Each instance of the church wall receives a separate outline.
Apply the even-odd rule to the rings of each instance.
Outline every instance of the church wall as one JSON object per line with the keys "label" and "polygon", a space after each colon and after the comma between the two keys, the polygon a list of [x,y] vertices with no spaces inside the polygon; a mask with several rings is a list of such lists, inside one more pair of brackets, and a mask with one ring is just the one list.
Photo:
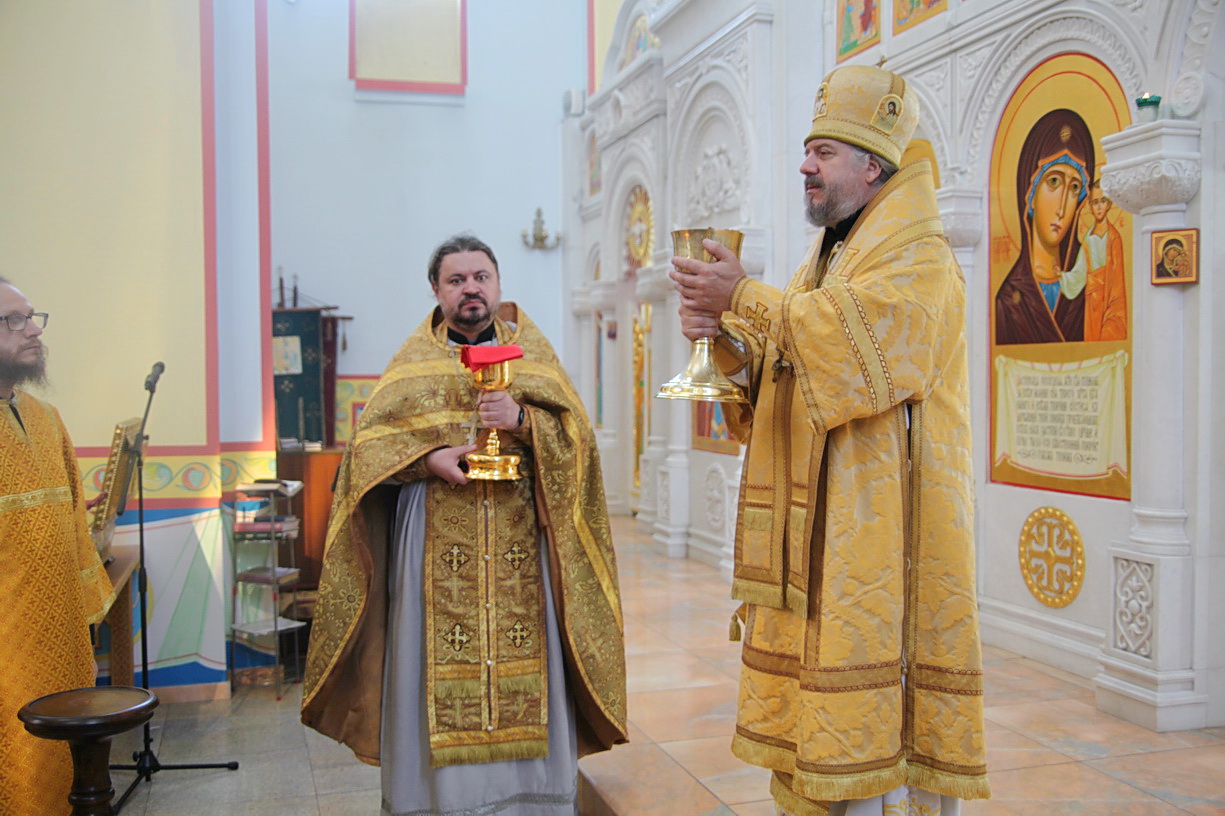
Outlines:
{"label": "church wall", "polygon": [[349,12],[347,3],[291,3],[269,2],[272,267],[290,284],[296,274],[300,290],[355,317],[347,329],[348,349],[339,360],[340,375],[375,375],[434,303],[425,273],[429,254],[446,236],[472,230],[493,247],[501,266],[504,298],[518,301],[562,351],[561,252],[528,250],[520,238],[540,206],[549,230],[560,228],[562,91],[586,86],[586,5],[552,1],[533,5],[530,15],[514,4],[485,4],[467,9],[468,77],[466,93],[460,96],[356,90],[348,76]]}
{"label": "church wall", "polygon": [[[686,222],[690,177],[710,183],[725,172],[738,212],[706,210],[701,223],[746,230],[745,269],[775,285],[784,285],[817,232],[804,224],[796,171],[819,77],[842,61],[874,64],[887,55],[887,67],[904,75],[922,103],[918,137],[930,143],[941,181],[938,198],[947,236],[966,276],[976,495],[976,536],[984,642],[1066,669],[1094,683],[1099,708],[1163,731],[1225,722],[1225,642],[1215,635],[1225,623],[1225,605],[1210,590],[1224,577],[1220,466],[1225,460],[1219,400],[1220,288],[1211,277],[1225,258],[1211,227],[1225,200],[1220,188],[1225,27],[1216,0],[1031,0],[949,0],[946,9],[896,31],[892,3],[880,3],[879,41],[840,60],[848,30],[835,3],[638,2],[624,6],[606,65],[612,65],[630,17],[645,13],[658,43],[639,60],[659,60],[663,82],[642,90],[632,67],[608,72],[582,126],[606,144],[619,137],[600,112],[632,94],[640,110],[662,103],[667,156],[644,182],[653,189],[658,238]],[[1125,354],[1123,476],[1087,481],[1000,478],[991,461],[997,453],[992,381],[994,302],[1005,247],[993,232],[992,153],[1011,99],[1031,72],[1067,59],[1075,54],[1103,90],[1036,98],[1036,104],[1073,109],[1113,104],[1114,125],[1095,124],[1096,157],[1087,175],[1101,178],[1130,259],[1128,336],[1093,347]],[[669,417],[660,455],[645,463],[656,470],[656,504],[640,517],[664,551],[729,566],[734,492],[720,504],[719,482],[735,487],[739,457],[706,451],[694,443],[691,407],[657,403],[652,417]],[[1075,524],[1083,541],[1083,586],[1060,606],[1042,599],[1035,541],[1021,554],[1023,527],[1032,510],[1052,506]],[[1200,279],[1191,285],[1153,286],[1149,281],[1153,231],[1200,227]],[[655,347],[666,379],[684,363],[689,345],[678,335],[674,295],[656,288]],[[618,238],[609,192],[623,182],[618,165],[603,154],[603,193],[601,240]],[[1140,125],[1134,100],[1146,91],[1164,97],[1158,125]],[[747,135],[731,152],[735,162],[700,162],[740,130]],[[749,19],[753,39],[728,61],[728,45]],[[1067,340],[1072,362],[1091,357],[1090,348]],[[1030,346],[1031,358],[1058,361],[1059,354]],[[649,275],[666,276],[667,255]],[[567,281],[585,299],[583,281]],[[1057,540],[1064,567],[1073,565]]]}

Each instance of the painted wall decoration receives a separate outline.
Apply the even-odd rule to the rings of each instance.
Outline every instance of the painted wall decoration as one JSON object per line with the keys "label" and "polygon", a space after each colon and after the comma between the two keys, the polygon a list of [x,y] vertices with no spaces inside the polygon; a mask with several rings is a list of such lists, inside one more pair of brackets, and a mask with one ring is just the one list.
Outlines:
{"label": "painted wall decoration", "polygon": [[1100,140],[1130,124],[1130,109],[1120,84],[1107,67],[1085,54],[1064,54],[1044,61],[1019,84],[1002,115],[993,148],[990,179],[991,409],[991,479],[996,482],[1122,499],[1130,497],[1131,324],[1132,228],[1131,218],[1101,193],[1099,175],[1105,156]]}
{"label": "painted wall decoration", "polygon": [[692,432],[692,444],[695,449],[725,454],[738,455],[740,451],[740,445],[730,434],[725,417],[722,403],[698,401],[693,403]]}
{"label": "painted wall decoration", "polygon": [[624,56],[620,67],[624,68],[633,62],[640,55],[653,48],[658,48],[660,43],[657,37],[651,32],[647,15],[640,15],[633,23],[626,45]]}
{"label": "painted wall decoration", "polygon": [[1150,282],[1155,285],[1182,284],[1194,283],[1198,281],[1198,229],[1156,231],[1151,235]]}
{"label": "painted wall decoration", "polygon": [[1086,562],[1083,541],[1077,526],[1068,515],[1054,507],[1042,507],[1033,511],[1024,522],[1019,539],[1019,554],[1020,570],[1027,587],[1036,600],[1050,608],[1062,608],[1075,600],[1084,584]]}
{"label": "painted wall decoration", "polygon": [[379,378],[373,375],[337,377],[334,418],[335,432],[335,444],[339,446],[347,445],[352,436],[353,430],[361,413],[369,399]]}
{"label": "painted wall decoration", "polygon": [[837,61],[840,62],[880,42],[880,0],[837,0],[837,22],[836,45]]}
{"label": "painted wall decoration", "polygon": [[948,0],[894,0],[893,7],[893,32],[896,34],[911,28],[928,19],[948,9]]}
{"label": "painted wall decoration", "polygon": [[393,0],[350,0],[350,76],[358,89],[463,95],[467,79],[467,29],[466,0],[415,0],[406,3]]}

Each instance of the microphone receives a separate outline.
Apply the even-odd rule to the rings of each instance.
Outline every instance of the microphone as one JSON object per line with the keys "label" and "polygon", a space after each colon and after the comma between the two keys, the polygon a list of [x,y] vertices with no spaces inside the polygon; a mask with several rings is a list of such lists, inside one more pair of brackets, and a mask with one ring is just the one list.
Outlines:
{"label": "microphone", "polygon": [[147,377],[145,383],[145,388],[151,393],[155,391],[156,385],[165,367],[163,362],[157,362],[153,364],[151,372]]}

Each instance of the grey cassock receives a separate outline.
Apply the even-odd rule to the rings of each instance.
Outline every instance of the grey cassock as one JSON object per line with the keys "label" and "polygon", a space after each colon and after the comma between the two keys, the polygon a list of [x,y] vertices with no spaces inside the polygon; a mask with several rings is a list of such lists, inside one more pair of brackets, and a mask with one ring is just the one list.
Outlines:
{"label": "grey cassock", "polygon": [[[548,716],[548,757],[431,768],[424,687],[425,649],[423,640],[424,606],[423,575],[426,482],[418,481],[401,486],[388,557],[388,630],[385,662],[381,743],[382,811],[383,816],[572,816],[576,811],[577,749],[572,702],[567,690],[559,630],[551,592],[544,591],[547,632]],[[548,558],[541,558],[541,572],[547,588],[549,580]],[[547,552],[542,539],[541,553]]]}

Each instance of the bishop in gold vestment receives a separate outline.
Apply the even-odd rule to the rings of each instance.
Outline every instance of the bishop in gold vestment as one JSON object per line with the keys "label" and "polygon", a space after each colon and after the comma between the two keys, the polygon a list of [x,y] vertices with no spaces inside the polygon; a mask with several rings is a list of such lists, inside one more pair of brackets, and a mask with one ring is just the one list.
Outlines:
{"label": "bishop in gold vestment", "polygon": [[[546,338],[515,304],[497,302],[496,264],[484,250],[461,249],[446,258],[476,259],[476,279],[456,283],[472,291],[447,302],[448,266],[433,281],[441,305],[404,342],[386,369],[361,416],[338,476],[310,645],[302,721],[351,747],[362,761],[399,763],[384,770],[384,813],[465,813],[496,806],[499,813],[573,812],[575,759],[558,771],[540,771],[526,789],[490,790],[486,799],[471,800],[471,790],[419,799],[422,785],[443,788],[453,767],[481,764],[476,776],[453,784],[471,789],[497,774],[488,763],[558,759],[559,754],[598,752],[626,739],[623,627],[616,569],[595,441],[579,399]],[[468,481],[453,470],[440,478],[430,455],[465,451],[477,391],[461,362],[455,326],[474,330],[458,338],[465,343],[494,342],[522,346],[523,358],[510,361],[513,379],[504,402],[519,412],[501,435],[503,451],[521,455],[523,478],[513,481]],[[405,687],[425,698],[420,726],[425,749],[419,759],[412,741],[384,731],[418,700],[403,700]],[[403,569],[419,570],[419,586],[396,582]],[[573,722],[569,735],[555,731],[557,719]],[[414,630],[389,635],[389,620]],[[454,318],[488,313],[473,326]],[[419,539],[425,553],[406,566]],[[397,594],[413,596],[407,613]]]}
{"label": "bishop in gold vestment", "polygon": [[[88,625],[99,621],[112,589],[87,528],[80,475],[72,442],[55,408],[13,385],[15,371],[41,367],[41,331],[24,296],[0,278],[0,342],[0,504],[0,596],[6,608],[0,618],[0,790],[0,816],[49,816],[71,812],[67,799],[73,772],[68,744],[30,736],[16,716],[21,707],[39,696],[94,685],[94,668]],[[23,323],[21,331],[10,329],[17,320]]]}
{"label": "bishop in gold vestment", "polygon": [[[709,336],[717,324],[716,357],[727,371],[747,382],[751,404],[727,416],[734,433],[747,443],[736,536],[733,596],[743,601],[744,637],[737,726],[731,749],[745,761],[773,769],[772,794],[787,814],[826,814],[848,800],[882,797],[879,813],[909,797],[916,812],[935,813],[956,799],[987,797],[980,651],[975,590],[964,278],[942,233],[930,166],[924,160],[897,168],[918,117],[917,102],[902,78],[878,68],[856,66],[837,70],[821,84],[803,165],[811,219],[824,229],[785,290],[745,277],[734,257],[715,244],[716,265],[674,258],[688,336]],[[712,299],[708,285],[722,273],[726,295]]]}

